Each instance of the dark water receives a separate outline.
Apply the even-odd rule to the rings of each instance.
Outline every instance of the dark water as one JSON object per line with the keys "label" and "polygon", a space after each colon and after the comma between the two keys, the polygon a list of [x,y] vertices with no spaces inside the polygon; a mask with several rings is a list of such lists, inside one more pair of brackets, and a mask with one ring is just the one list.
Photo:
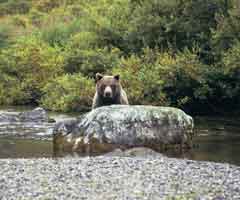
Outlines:
{"label": "dark water", "polygon": [[[190,158],[188,159],[220,162],[229,163],[237,165],[240,165],[240,123],[239,125],[240,118],[207,117],[195,117],[195,128],[194,147],[192,150],[181,154],[177,151],[171,150],[163,153],[171,157]],[[53,157],[53,148],[51,140],[51,133],[53,128],[53,124],[43,123],[45,124],[34,124],[28,123],[12,124],[0,123],[0,158],[28,158]],[[56,121],[72,118],[74,116],[56,113],[50,113],[50,116],[56,119]],[[148,153],[142,153],[139,154],[142,155],[147,156]],[[9,109],[6,111],[13,111],[13,109]],[[26,111],[26,108],[22,109]]]}
{"label": "dark water", "polygon": [[20,139],[8,137],[3,137],[5,138],[0,138],[0,158],[31,158],[52,157],[53,153],[52,141],[37,140],[29,139]]}
{"label": "dark water", "polygon": [[166,153],[168,156],[173,157],[186,158],[194,160],[212,161],[217,162],[228,163],[238,165],[240,165],[240,129],[239,118],[234,118],[226,117],[228,118],[216,117],[194,117],[195,125],[195,136],[193,140],[194,148],[191,150],[182,154],[182,155],[178,152],[170,151]]}
{"label": "dark water", "polygon": [[240,165],[240,118],[222,118],[220,117],[216,118],[212,118],[206,117],[204,118],[196,118],[196,129],[198,136],[194,139],[194,143],[200,147],[198,148],[194,148],[191,158],[197,160],[206,160],[220,162],[224,162],[233,164]]}

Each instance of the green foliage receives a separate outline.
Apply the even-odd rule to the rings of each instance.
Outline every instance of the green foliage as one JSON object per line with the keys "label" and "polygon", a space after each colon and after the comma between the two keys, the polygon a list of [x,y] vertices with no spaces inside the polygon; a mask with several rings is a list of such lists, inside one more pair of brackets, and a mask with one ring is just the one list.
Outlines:
{"label": "green foliage", "polygon": [[23,90],[21,86],[21,82],[16,78],[12,76],[8,75],[2,73],[2,69],[0,69],[1,73],[0,74],[0,83],[1,81],[0,88],[0,105],[20,105],[24,102],[27,97],[26,98],[26,94]]}
{"label": "green foliage", "polygon": [[[7,85],[1,82],[0,85],[8,90],[11,86],[17,88],[12,88],[12,90],[18,90],[20,91],[15,93],[22,95],[14,98],[20,98],[23,102],[21,103],[33,102],[38,101],[41,95],[41,90],[47,82],[58,75],[62,73],[63,59],[61,55],[59,50],[51,47],[35,38],[23,38],[18,40],[18,42],[10,48],[1,51],[0,67],[0,71],[2,75],[4,80],[19,83],[18,85],[10,84],[8,88]],[[16,102],[13,100],[5,100],[12,102]]]}
{"label": "green foliage", "polygon": [[0,2],[0,16],[10,14],[23,14],[28,13],[31,7],[31,0],[6,0],[2,2]]}
{"label": "green foliage", "polygon": [[54,24],[50,27],[46,27],[41,33],[41,37],[44,41],[48,42],[51,46],[58,46],[62,47],[66,46],[67,43],[70,37],[76,33],[80,30],[80,25],[78,21],[74,21],[69,24],[63,23],[62,22],[60,23]]}
{"label": "green foliage", "polygon": [[34,4],[36,4],[35,7],[40,11],[44,12],[48,12],[55,8],[56,7],[60,6],[60,4],[64,1],[60,0],[39,0]]}
{"label": "green foliage", "polygon": [[240,71],[240,41],[236,41],[235,45],[230,49],[226,52],[225,53],[223,57],[224,71],[225,74],[231,74],[231,76],[237,76]]}
{"label": "green foliage", "polygon": [[167,97],[163,91],[163,86],[164,82],[161,78],[161,71],[160,67],[158,63],[157,56],[156,52],[149,49],[145,49],[143,54],[140,58],[136,55],[132,55],[132,56],[126,59],[121,59],[121,67],[115,68],[112,73],[116,74],[117,73],[121,75],[121,80],[122,84],[128,95],[129,100],[133,104],[142,104],[163,105],[167,105],[168,103],[165,97]]}
{"label": "green foliage", "polygon": [[105,45],[110,48],[114,47],[121,50],[123,52],[127,53],[132,50],[129,49],[130,45],[128,39],[129,32],[129,28],[131,28],[130,21],[132,13],[132,9],[131,0],[119,0],[109,1],[101,0],[94,3],[90,9],[85,9],[86,14],[85,15],[86,19],[89,19],[89,25],[88,30],[96,32],[98,36],[100,41],[104,41]]}
{"label": "green foliage", "polygon": [[65,75],[58,77],[57,78],[52,80],[48,83],[46,85],[43,89],[44,95],[41,102],[43,106],[49,109],[57,111],[80,111],[84,109],[88,109],[91,105],[93,96],[95,91],[94,84],[94,80],[88,79],[83,76],[84,75],[79,74],[69,75],[70,74],[65,74]]}
{"label": "green foliage", "polygon": [[183,51],[185,52],[178,53],[174,56],[168,53],[160,55],[159,62],[161,66],[162,76],[164,83],[164,89],[171,103],[178,106],[183,107],[188,104],[193,103],[193,101],[197,99],[201,99],[202,93],[198,90],[204,82],[202,78],[202,73],[204,66],[199,60],[197,53],[192,53],[188,50]]}
{"label": "green foliage", "polygon": [[14,15],[11,19],[13,25],[17,26],[18,27],[24,28],[25,29],[28,25],[28,18],[25,17],[21,15]]}
{"label": "green foliage", "polygon": [[174,105],[179,107],[183,107],[196,99],[200,99],[203,92],[201,87],[204,84],[202,79],[203,73],[202,71],[203,65],[199,60],[197,55],[190,52],[186,49],[183,53],[179,53],[174,55],[170,52],[160,52],[156,50],[144,49],[144,54],[139,57],[135,55],[127,59],[123,59],[121,65],[123,66],[114,71],[114,73],[120,73],[123,78],[122,83],[128,92],[130,102],[137,104]]}
{"label": "green foliage", "polygon": [[220,59],[222,55],[227,50],[233,46],[236,42],[236,41],[240,41],[240,20],[239,13],[240,7],[236,7],[237,3],[236,4],[236,5],[231,6],[226,12],[227,17],[221,14],[217,14],[216,16],[217,24],[217,28],[214,30],[212,30],[212,40],[211,42],[214,49],[214,51],[216,55],[216,59]]}
{"label": "green foliage", "polygon": [[45,14],[35,9],[31,9],[31,11],[29,13],[29,19],[32,24],[36,26],[40,26],[43,20],[45,15],[43,15]]}
{"label": "green foliage", "polygon": [[[140,2],[133,11],[133,16],[130,22],[130,29],[129,34],[127,39],[136,53],[144,47],[148,47],[152,48],[159,47],[160,49],[167,48],[170,41],[170,37],[175,37],[171,33],[175,25],[176,27],[177,20],[176,16],[176,12],[178,5],[177,1],[165,1],[167,0],[157,1],[156,0],[150,1],[145,0]],[[179,41],[177,39],[176,37],[175,42]]]}
{"label": "green foliage", "polygon": [[[99,48],[93,49],[84,49],[74,48],[74,45],[69,47],[71,49],[67,49],[67,51],[65,57],[65,63],[64,68],[65,72],[69,73],[73,73],[80,72],[85,76],[90,77],[94,77],[97,72],[103,73],[105,72],[106,73],[110,71],[113,67],[118,66],[119,62],[120,51],[117,49],[108,50],[107,48],[103,48],[103,49]],[[82,42],[85,43],[85,41]],[[80,44],[83,45],[85,44]]]}
{"label": "green foliage", "polygon": [[12,28],[10,25],[5,24],[1,24],[0,29],[0,49],[5,47],[10,43]]}
{"label": "green foliage", "polygon": [[240,61],[240,43],[238,40],[235,45],[224,54],[223,61],[224,71],[223,69],[224,80],[222,89],[224,94],[223,98],[224,97],[231,101],[234,105],[233,106],[237,109],[240,104]]}
{"label": "green foliage", "polygon": [[[122,83],[127,92],[131,104],[171,105],[180,107],[189,111],[204,110],[217,112],[223,108],[227,110],[239,110],[240,100],[240,73],[239,65],[240,53],[240,8],[237,0],[136,0],[43,0],[35,1],[27,0],[0,0],[0,104],[23,104],[41,101],[49,109],[69,111],[78,107],[89,106],[91,101],[90,95],[93,95],[92,79],[97,72],[109,74],[118,72],[121,76]],[[60,99],[62,88],[67,94]],[[78,96],[77,90],[84,91]]]}

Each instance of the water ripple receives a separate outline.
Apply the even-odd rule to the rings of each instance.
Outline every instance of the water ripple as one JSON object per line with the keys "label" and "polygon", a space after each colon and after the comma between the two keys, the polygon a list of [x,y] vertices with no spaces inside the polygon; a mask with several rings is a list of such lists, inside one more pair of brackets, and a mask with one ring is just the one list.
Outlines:
{"label": "water ripple", "polygon": [[52,139],[52,133],[54,126],[54,124],[52,123],[39,123],[23,122],[25,123],[19,122],[14,122],[8,123],[10,122],[3,122],[5,123],[0,123],[0,137],[8,136],[9,137],[16,137],[32,139],[44,139],[48,140]]}

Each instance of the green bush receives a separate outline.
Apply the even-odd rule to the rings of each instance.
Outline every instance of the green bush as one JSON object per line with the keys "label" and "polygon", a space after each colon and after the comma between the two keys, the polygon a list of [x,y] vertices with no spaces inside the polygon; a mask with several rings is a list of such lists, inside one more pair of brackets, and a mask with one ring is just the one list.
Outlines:
{"label": "green bush", "polygon": [[230,74],[233,78],[233,76],[237,76],[240,71],[240,61],[239,63],[240,57],[240,41],[235,41],[235,43],[232,48],[228,50],[228,51],[224,53],[223,59],[223,63],[225,68],[224,72],[226,73],[224,74]]}
{"label": "green bush", "polygon": [[94,49],[84,49],[74,48],[74,45],[73,48],[68,49],[66,52],[64,69],[66,73],[74,73],[79,72],[83,74],[84,76],[91,77],[93,78],[97,72],[103,73],[107,73],[111,71],[113,67],[118,66],[119,64],[121,52],[117,49],[108,50],[107,48],[99,49],[100,48]]}
{"label": "green bush", "polygon": [[224,76],[224,80],[222,88],[224,92],[223,99],[224,97],[228,99],[228,103],[230,103],[230,106],[237,110],[240,105],[240,61],[239,63],[240,57],[240,43],[238,40],[233,47],[230,49],[224,54],[223,61],[224,71],[223,69]]}
{"label": "green bush", "polygon": [[163,91],[164,82],[161,78],[161,72],[160,67],[157,62],[157,54],[149,49],[145,49],[144,54],[140,57],[136,55],[133,55],[128,58],[122,59],[120,67],[112,69],[114,74],[120,74],[122,84],[127,93],[129,100],[130,104],[142,104],[163,105],[167,105],[169,104],[166,98],[166,94]]}
{"label": "green bush", "polygon": [[32,24],[39,27],[39,25],[40,27],[45,16],[45,14],[41,12],[36,9],[31,9],[28,16],[29,20],[31,23]]}
{"label": "green bush", "polygon": [[45,87],[43,89],[44,95],[41,101],[42,105],[46,108],[50,109],[51,110],[68,112],[66,111],[80,111],[88,109],[92,106],[91,105],[95,90],[94,85],[94,80],[86,78],[81,74],[77,74],[69,75],[71,74],[66,74],[64,75],[56,78],[47,83]]}
{"label": "green bush", "polygon": [[68,24],[61,22],[55,24],[51,24],[51,26],[50,27],[42,28],[41,35],[41,39],[48,43],[52,46],[54,47],[55,46],[65,47],[71,36],[77,33],[80,29],[80,25],[79,21],[74,21],[69,24]]}
{"label": "green bush", "polygon": [[[16,86],[12,85],[8,87],[14,86],[12,87],[20,88],[21,91],[25,93],[25,95],[23,95],[25,98],[22,103],[34,102],[38,101],[41,96],[41,90],[45,85],[48,81],[62,73],[63,62],[63,58],[61,55],[60,50],[53,48],[49,46],[45,43],[33,37],[19,39],[16,44],[7,49],[1,51],[0,56],[1,57],[0,64],[0,73],[8,78],[15,80],[21,84]],[[24,99],[21,96],[20,99]]]}
{"label": "green bush", "polygon": [[10,25],[5,24],[1,24],[0,29],[0,49],[5,47],[9,45],[11,38],[12,30],[13,32],[13,27]]}
{"label": "green bush", "polygon": [[169,105],[181,107],[189,105],[197,99],[200,101],[203,98],[208,95],[209,91],[204,82],[203,77],[203,71],[204,65],[199,60],[197,55],[187,50],[182,53],[173,54],[170,52],[161,52],[157,50],[145,49],[144,54],[140,57],[135,55],[122,60],[121,67],[113,70],[114,73],[119,73],[122,77],[122,83],[128,94],[130,103],[135,104]]}
{"label": "green bush", "polygon": [[99,48],[102,46],[104,46],[103,41],[101,44],[101,41],[97,34],[94,32],[82,31],[72,36],[69,41],[67,45],[67,51],[71,51],[75,49],[88,50]]}
{"label": "green bush", "polygon": [[30,1],[32,0],[6,0],[8,1],[0,2],[0,16],[11,14],[23,14],[28,13],[31,7],[32,2]]}
{"label": "green bush", "polygon": [[88,19],[90,27],[85,27],[91,31],[96,32],[100,41],[104,41],[105,45],[109,48],[115,48],[119,49],[126,54],[131,51],[130,46],[128,39],[129,32],[131,28],[131,24],[130,24],[132,12],[131,0],[117,0],[111,1],[99,0],[101,1],[96,1],[90,9],[85,9],[86,11],[85,18]]}
{"label": "green bush", "polygon": [[239,12],[239,8],[232,6],[231,8],[226,11],[226,16],[220,14],[216,15],[217,24],[217,28],[212,30],[212,37],[211,44],[214,50],[215,56],[217,61],[221,60],[221,58],[226,51],[233,46],[236,42],[236,41],[240,41],[240,28],[239,24],[240,24]]}
{"label": "green bush", "polygon": [[11,22],[12,22],[15,27],[16,25],[15,29],[19,29],[21,27],[23,29],[27,28],[28,24],[28,18],[24,17],[26,16],[20,15],[15,15],[11,18]]}
{"label": "green bush", "polygon": [[56,7],[60,6],[62,2],[60,1],[62,0],[38,0],[35,4],[35,6],[39,11],[44,12],[48,12],[55,8]]}
{"label": "green bush", "polygon": [[[40,0],[36,2],[31,0],[0,0],[0,104],[24,104],[42,101],[49,109],[66,110],[76,109],[76,104],[71,105],[71,101],[89,106],[91,99],[79,100],[76,93],[70,91],[71,86],[81,82],[87,87],[83,91],[92,91],[89,78],[93,78],[98,71],[105,74],[119,73],[124,87],[127,91],[129,99],[131,104],[173,105],[184,109],[195,110],[218,111],[223,108],[231,110],[239,110],[240,76],[239,71],[240,27],[239,6],[237,0],[135,0]],[[55,103],[51,89],[58,80],[62,88],[66,84],[67,97]],[[43,92],[52,95],[49,100],[46,95],[42,98]]]}
{"label": "green bush", "polygon": [[205,98],[208,94],[208,88],[203,77],[205,67],[206,66],[199,61],[199,57],[195,51],[195,53],[188,50],[183,51],[185,52],[178,52],[177,54],[165,53],[159,56],[159,63],[161,67],[161,77],[164,82],[164,89],[163,89],[172,105],[174,105],[182,108],[187,107],[192,104],[196,101],[200,101]]}
{"label": "green bush", "polygon": [[[21,85],[21,81],[20,81],[16,78],[12,76],[7,75],[2,73],[1,65],[0,68],[0,105],[21,105],[24,101],[25,103],[25,99],[28,98],[27,94],[26,94]],[[0,57],[1,59],[1,55]]]}

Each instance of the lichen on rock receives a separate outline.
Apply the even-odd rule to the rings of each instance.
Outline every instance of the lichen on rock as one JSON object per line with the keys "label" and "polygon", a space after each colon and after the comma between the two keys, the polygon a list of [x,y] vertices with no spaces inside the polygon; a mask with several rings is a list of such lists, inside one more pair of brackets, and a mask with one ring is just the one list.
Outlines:
{"label": "lichen on rock", "polygon": [[0,113],[0,122],[7,122],[11,123],[18,122],[31,122],[35,123],[46,122],[51,122],[51,123],[55,122],[53,119],[49,118],[47,112],[43,108],[39,107],[36,108],[30,111],[28,111],[17,113]]}
{"label": "lichen on rock", "polygon": [[193,119],[181,110],[176,108],[170,107],[144,106],[114,105],[110,106],[106,106],[95,109],[75,120],[61,122],[56,124],[53,134],[54,134],[54,146],[57,151],[77,151],[83,153],[102,153],[111,151],[116,148],[145,147],[149,147],[158,150],[170,145],[179,145],[181,148],[185,146],[191,147],[193,132]]}

